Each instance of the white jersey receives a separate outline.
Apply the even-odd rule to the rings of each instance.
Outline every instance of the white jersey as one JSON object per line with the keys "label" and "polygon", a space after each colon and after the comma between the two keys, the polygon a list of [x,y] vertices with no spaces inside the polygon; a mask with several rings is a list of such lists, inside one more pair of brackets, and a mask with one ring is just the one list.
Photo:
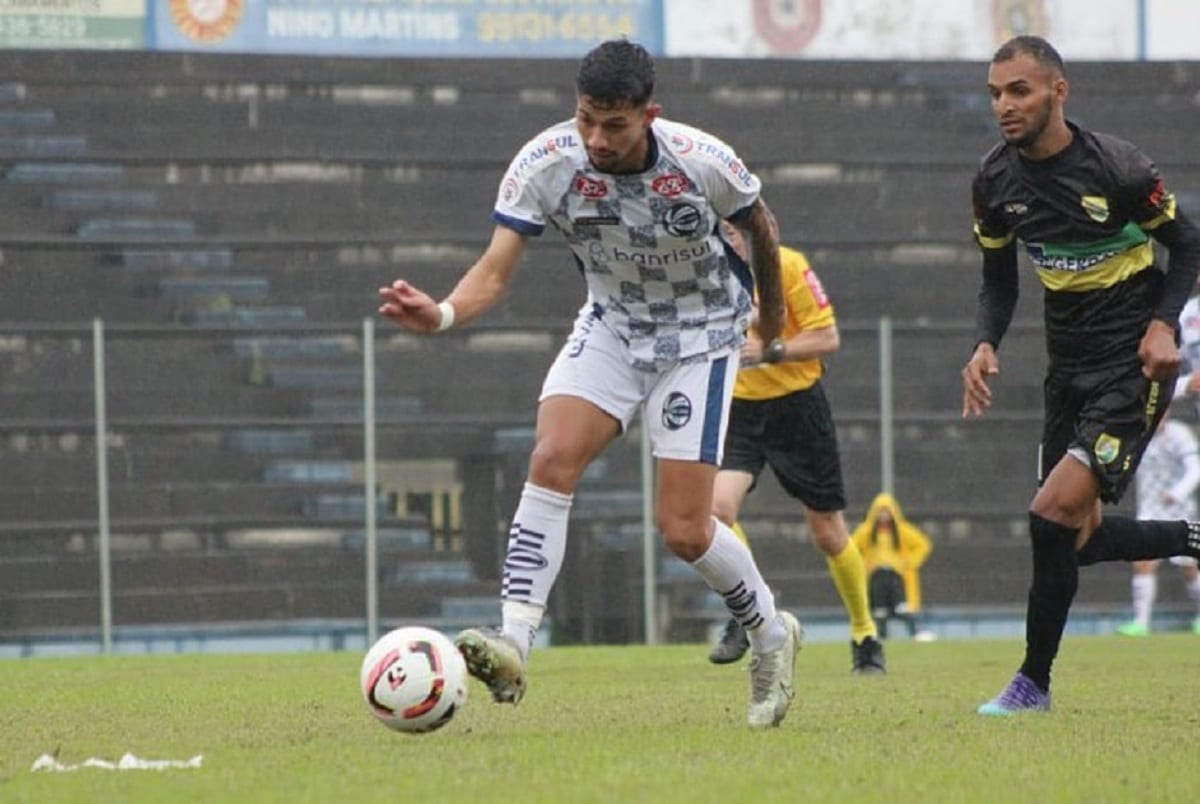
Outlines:
{"label": "white jersey", "polygon": [[1196,488],[1200,481],[1200,447],[1192,430],[1187,424],[1173,419],[1167,419],[1149,442],[1136,474],[1137,504],[1137,518],[1142,519],[1170,520],[1185,519],[1192,520],[1197,518]]}
{"label": "white jersey", "polygon": [[[1192,296],[1185,305],[1181,312],[1179,320],[1180,328],[1180,349],[1185,371],[1181,373],[1176,382],[1173,398],[1177,400],[1187,396],[1187,388],[1193,374],[1200,371],[1200,296]],[[1200,410],[1200,396],[1194,400]]]}
{"label": "white jersey", "polygon": [[527,235],[540,235],[548,223],[563,233],[586,280],[589,306],[628,348],[635,368],[651,372],[677,363],[704,360],[740,347],[752,303],[753,282],[748,268],[717,236],[719,219],[726,219],[751,206],[759,196],[761,184],[727,145],[701,130],[658,118],[651,126],[651,169],[635,174],[608,174],[593,169],[573,119],[547,129],[528,142],[511,163],[501,183],[492,220]]}

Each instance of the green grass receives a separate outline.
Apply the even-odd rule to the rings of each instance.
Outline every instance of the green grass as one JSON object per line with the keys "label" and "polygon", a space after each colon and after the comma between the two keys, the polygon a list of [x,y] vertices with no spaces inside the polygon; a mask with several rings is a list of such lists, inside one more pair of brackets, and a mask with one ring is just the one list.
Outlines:
{"label": "green grass", "polygon": [[[998,720],[976,716],[973,709],[1006,683],[1020,657],[1018,642],[890,643],[891,674],[883,678],[850,677],[848,645],[820,644],[804,648],[798,669],[798,699],[781,729],[752,733],[743,725],[748,681],[744,668],[708,665],[705,646],[556,648],[535,652],[526,701],[516,708],[493,705],[482,687],[472,682],[471,698],[453,722],[439,732],[417,737],[389,732],[369,716],[356,685],[361,656],[350,653],[243,656],[198,655],[35,659],[0,662],[0,802],[119,801],[353,802],[362,801],[627,802],[1194,801],[1200,728],[1200,639],[1189,635],[1157,635],[1147,639],[1069,638],[1060,656],[1053,713]],[[127,750],[145,758],[205,757],[201,770],[115,772],[87,769],[68,774],[30,772],[35,757],[54,750],[68,764],[94,756],[115,760]]]}

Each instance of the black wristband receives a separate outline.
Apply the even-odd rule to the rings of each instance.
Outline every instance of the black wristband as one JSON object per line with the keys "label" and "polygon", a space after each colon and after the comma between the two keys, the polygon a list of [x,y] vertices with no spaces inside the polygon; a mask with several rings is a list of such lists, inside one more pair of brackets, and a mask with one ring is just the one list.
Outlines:
{"label": "black wristband", "polygon": [[770,364],[782,362],[786,356],[786,344],[781,338],[775,338],[767,347],[764,351],[763,358],[763,362]]}

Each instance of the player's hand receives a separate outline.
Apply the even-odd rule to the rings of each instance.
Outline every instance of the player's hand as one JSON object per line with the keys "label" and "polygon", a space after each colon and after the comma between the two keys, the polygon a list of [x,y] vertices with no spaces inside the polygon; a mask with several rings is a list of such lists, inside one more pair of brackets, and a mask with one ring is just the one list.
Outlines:
{"label": "player's hand", "polygon": [[749,331],[740,352],[739,358],[741,366],[754,366],[763,362],[764,352],[764,343],[755,331]]}
{"label": "player's hand", "polygon": [[441,318],[441,312],[433,298],[403,280],[396,280],[392,285],[380,288],[379,294],[383,301],[379,309],[380,314],[407,330],[422,333],[429,333],[437,331]]}
{"label": "player's hand", "polygon": [[1188,380],[1186,386],[1186,393],[1192,395],[1200,394],[1200,371],[1194,371],[1188,376]]}
{"label": "player's hand", "polygon": [[981,416],[991,406],[992,394],[988,384],[989,378],[999,374],[999,362],[991,343],[981,342],[966,365],[961,372],[964,391],[962,417]]}
{"label": "player's hand", "polygon": [[1161,320],[1153,319],[1148,327],[1140,343],[1138,353],[1143,365],[1143,373],[1147,378],[1157,381],[1165,381],[1176,375],[1181,365],[1181,356],[1175,341],[1175,332],[1171,326]]}

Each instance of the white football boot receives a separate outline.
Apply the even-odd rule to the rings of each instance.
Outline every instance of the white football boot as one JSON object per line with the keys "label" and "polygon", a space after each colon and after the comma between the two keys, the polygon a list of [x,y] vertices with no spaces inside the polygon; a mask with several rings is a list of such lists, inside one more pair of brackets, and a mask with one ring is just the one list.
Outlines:
{"label": "white football boot", "polygon": [[759,729],[779,725],[784,718],[795,694],[793,684],[796,657],[802,645],[804,631],[797,619],[789,612],[781,611],[777,615],[785,628],[786,634],[783,643],[775,650],[762,653],[753,653],[750,664],[751,687],[748,711],[748,723],[751,728]]}

